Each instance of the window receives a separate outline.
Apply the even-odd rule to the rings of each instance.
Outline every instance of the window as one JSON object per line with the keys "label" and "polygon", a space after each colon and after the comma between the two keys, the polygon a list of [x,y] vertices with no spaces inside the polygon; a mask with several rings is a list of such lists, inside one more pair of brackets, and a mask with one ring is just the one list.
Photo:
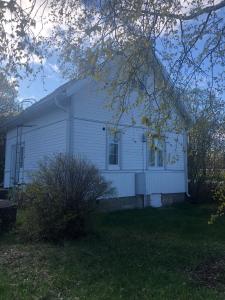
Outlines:
{"label": "window", "polygon": [[149,144],[149,167],[163,167],[164,165],[164,149],[165,149],[164,145],[164,141],[162,138],[154,137],[153,137]]}
{"label": "window", "polygon": [[120,165],[119,164],[119,140],[120,136],[119,132],[109,132],[108,139],[108,161],[109,165],[116,166]]}

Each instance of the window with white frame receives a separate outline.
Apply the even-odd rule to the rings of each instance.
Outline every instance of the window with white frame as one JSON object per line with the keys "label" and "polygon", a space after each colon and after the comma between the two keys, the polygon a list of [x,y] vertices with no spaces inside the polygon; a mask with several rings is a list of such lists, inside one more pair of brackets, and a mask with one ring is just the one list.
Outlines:
{"label": "window with white frame", "polygon": [[149,152],[149,158],[148,163],[149,167],[163,167],[164,165],[164,157],[165,143],[163,138],[161,137],[153,137],[149,142],[149,149],[148,154]]}
{"label": "window with white frame", "polygon": [[108,133],[108,164],[112,166],[119,166],[119,159],[120,137],[120,133],[117,131],[109,130]]}

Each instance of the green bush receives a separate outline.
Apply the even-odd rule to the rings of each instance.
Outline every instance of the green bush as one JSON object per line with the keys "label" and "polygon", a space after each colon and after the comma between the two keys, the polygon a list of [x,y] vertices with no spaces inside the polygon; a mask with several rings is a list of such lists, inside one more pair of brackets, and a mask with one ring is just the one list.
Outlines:
{"label": "green bush", "polygon": [[22,229],[23,234],[28,238],[34,240],[48,240],[55,241],[66,238],[76,238],[87,233],[87,223],[91,213],[95,208],[96,199],[108,195],[113,192],[110,183],[106,182],[96,167],[89,162],[83,159],[71,156],[60,154],[41,162],[37,171],[33,174],[31,183],[26,186],[24,190],[24,201],[25,205],[24,218]]}
{"label": "green bush", "polygon": [[18,208],[22,208],[24,205],[24,200],[25,202],[24,195],[24,184],[22,185],[17,185],[12,187],[8,190],[8,194],[7,197],[10,202],[15,204]]}
{"label": "green bush", "polygon": [[217,209],[215,213],[211,215],[211,217],[209,221],[209,224],[213,224],[216,220],[219,217],[224,216],[225,212],[225,174],[223,174],[223,180],[222,180],[218,183],[216,189],[215,187],[213,198],[214,200],[217,204]]}
{"label": "green bush", "polygon": [[8,201],[4,200],[1,200],[0,203],[0,235],[3,231],[4,232],[11,230],[14,226],[16,222],[17,207],[13,204]]}

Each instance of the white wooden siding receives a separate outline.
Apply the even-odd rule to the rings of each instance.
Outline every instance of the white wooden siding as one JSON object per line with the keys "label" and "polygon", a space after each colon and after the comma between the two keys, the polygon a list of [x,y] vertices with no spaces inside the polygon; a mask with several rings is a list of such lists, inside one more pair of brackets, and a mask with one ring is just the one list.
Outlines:
{"label": "white wooden siding", "polygon": [[[29,179],[29,175],[38,167],[38,162],[44,158],[45,156],[49,156],[60,152],[64,153],[66,149],[66,114],[62,112],[57,109],[51,111],[40,117],[35,118],[30,122],[23,125],[32,125],[32,127],[23,127],[22,141],[25,145],[24,158],[24,179],[26,183]],[[11,152],[11,146],[16,144],[16,129],[7,132],[6,147],[5,172],[4,186],[9,188],[10,182],[10,174]]]}
{"label": "white wooden siding", "polygon": [[106,169],[106,130],[102,129],[107,127],[103,123],[91,121],[80,120],[74,119],[73,132],[74,136],[73,140],[74,144],[73,143],[74,154],[82,157],[89,160],[95,164],[98,168],[102,169]]}
{"label": "white wooden siding", "polygon": [[107,180],[112,183],[112,186],[116,188],[116,192],[115,196],[118,197],[123,197],[134,196],[135,194],[135,173],[133,172],[128,172],[118,171],[106,172],[106,171],[102,173],[106,179]]}
{"label": "white wooden siding", "polygon": [[184,170],[184,154],[185,149],[184,144],[184,136],[183,134],[179,134],[170,133],[166,134],[166,165],[167,169],[172,170]]}
{"label": "white wooden siding", "polygon": [[147,172],[146,177],[146,194],[159,193],[181,193],[185,192],[185,179],[184,172],[182,171],[154,171],[150,172]]}
{"label": "white wooden siding", "polygon": [[[131,127],[131,115],[124,116],[119,127],[121,131],[121,169],[118,171],[111,171],[108,169],[107,146],[107,127],[112,126],[112,113],[104,108],[108,96],[106,93],[98,91],[90,84],[78,93],[74,94],[72,98],[72,140],[72,145],[73,153],[81,156],[89,160],[97,166],[102,172],[106,179],[111,180],[117,191],[117,195],[122,197],[135,195],[135,173],[147,172],[147,193],[167,193],[185,192],[185,184],[184,155],[183,134],[178,135],[170,133],[166,133],[166,150],[165,165],[164,169],[156,170],[148,169],[147,160],[147,143],[142,141],[142,137],[145,130],[141,125],[140,118],[141,114],[140,110],[133,111],[132,114],[138,122],[135,126]],[[25,181],[28,181],[29,173],[36,169],[38,162],[45,156],[49,156],[61,152],[66,152],[67,148],[68,128],[68,114],[56,107],[41,116],[34,119],[24,125],[34,125],[23,129],[23,136],[22,140],[25,144],[24,175]],[[10,130],[7,135],[5,170],[5,186],[8,187],[10,180],[10,166],[11,146],[16,143],[16,130]]]}
{"label": "white wooden siding", "polygon": [[139,170],[146,169],[146,143],[143,143],[142,138],[142,136],[144,132],[144,130],[140,128],[124,128],[123,132],[122,143],[122,163],[123,169],[128,170]]}

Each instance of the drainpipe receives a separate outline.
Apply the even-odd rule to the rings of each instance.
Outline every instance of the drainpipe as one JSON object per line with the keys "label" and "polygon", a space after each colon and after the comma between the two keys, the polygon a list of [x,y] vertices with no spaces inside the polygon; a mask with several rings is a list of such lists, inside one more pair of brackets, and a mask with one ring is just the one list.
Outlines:
{"label": "drainpipe", "polygon": [[144,174],[144,196],[143,203],[143,207],[144,209],[147,205],[146,206],[147,201],[147,197],[146,186],[146,177],[147,175],[145,171]]}
{"label": "drainpipe", "polygon": [[[74,154],[73,153],[73,142],[72,138],[73,120],[72,101],[70,97],[68,99],[69,104],[66,108],[60,101],[60,100],[62,97],[62,96],[56,96],[54,98],[54,102],[56,106],[67,114],[66,134],[66,153],[70,155]],[[63,95],[64,98],[68,96],[66,95],[67,94]]]}
{"label": "drainpipe", "polygon": [[146,159],[147,155],[146,150],[146,146],[147,140],[145,136],[145,132],[143,129],[142,140],[142,163],[143,171],[142,169],[143,175],[144,188],[143,201],[143,208],[147,207],[146,206],[147,200],[147,193],[146,188],[147,190],[146,186],[147,188],[146,180],[147,174],[145,166],[146,166]]}
{"label": "drainpipe", "polygon": [[189,191],[188,184],[189,186],[188,177],[188,161],[187,157],[188,153],[188,138],[187,131],[185,131],[184,134],[184,143],[185,147],[184,151],[185,151],[184,163],[185,179],[185,187],[186,195],[187,197],[191,197],[190,193],[189,195]]}

